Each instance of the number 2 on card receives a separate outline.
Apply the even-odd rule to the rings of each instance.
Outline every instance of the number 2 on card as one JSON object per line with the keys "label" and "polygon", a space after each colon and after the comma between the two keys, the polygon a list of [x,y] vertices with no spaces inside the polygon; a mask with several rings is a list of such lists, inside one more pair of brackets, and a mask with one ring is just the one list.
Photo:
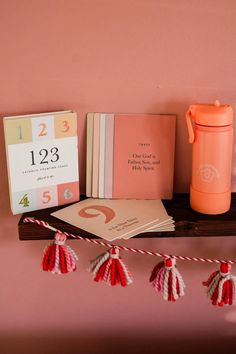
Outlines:
{"label": "number 2 on card", "polygon": [[38,136],[42,136],[40,137],[45,136],[47,135],[47,132],[46,127],[47,127],[45,123],[40,123],[42,124],[39,124],[40,129],[41,129]]}

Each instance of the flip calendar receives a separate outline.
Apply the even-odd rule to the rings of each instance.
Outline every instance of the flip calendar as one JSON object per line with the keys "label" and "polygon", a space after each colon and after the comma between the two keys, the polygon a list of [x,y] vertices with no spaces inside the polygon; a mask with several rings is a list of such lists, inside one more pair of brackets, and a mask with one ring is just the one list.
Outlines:
{"label": "flip calendar", "polygon": [[77,133],[77,117],[75,112],[67,111],[32,115],[8,117],[4,117],[4,128],[8,171],[10,200],[13,214],[17,214],[26,212],[74,202],[79,200],[79,181]]}

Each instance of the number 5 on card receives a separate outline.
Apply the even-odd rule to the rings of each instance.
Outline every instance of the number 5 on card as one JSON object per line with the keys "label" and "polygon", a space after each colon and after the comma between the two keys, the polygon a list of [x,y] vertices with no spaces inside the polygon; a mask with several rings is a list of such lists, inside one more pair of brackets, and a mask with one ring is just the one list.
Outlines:
{"label": "number 5 on card", "polygon": [[41,188],[37,190],[37,206],[39,209],[46,208],[53,206],[58,204],[57,189],[57,187],[55,186],[50,186],[52,187],[45,188]]}

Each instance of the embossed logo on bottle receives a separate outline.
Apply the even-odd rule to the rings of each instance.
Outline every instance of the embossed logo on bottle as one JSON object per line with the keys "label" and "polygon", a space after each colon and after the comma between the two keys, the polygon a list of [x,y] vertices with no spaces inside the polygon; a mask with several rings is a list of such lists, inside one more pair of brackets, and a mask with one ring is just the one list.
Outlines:
{"label": "embossed logo on bottle", "polygon": [[198,170],[198,174],[200,175],[200,179],[204,182],[209,183],[213,182],[215,179],[219,178],[219,173],[218,169],[214,166],[210,164],[209,164],[200,165],[200,166]]}
{"label": "embossed logo on bottle", "polygon": [[[92,206],[88,206],[82,209],[78,212],[79,216],[85,218],[93,218],[98,216],[102,213],[105,217],[105,224],[109,223],[115,216],[115,214],[114,210],[108,207],[99,205],[90,205]],[[91,210],[95,210],[100,212],[98,213],[92,213],[87,210],[93,211]]]}

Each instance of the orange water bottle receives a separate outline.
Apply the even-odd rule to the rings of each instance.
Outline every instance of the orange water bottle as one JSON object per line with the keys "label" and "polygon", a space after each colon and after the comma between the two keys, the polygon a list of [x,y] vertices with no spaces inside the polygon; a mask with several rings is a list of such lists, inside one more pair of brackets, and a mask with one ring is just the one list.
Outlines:
{"label": "orange water bottle", "polygon": [[189,135],[189,142],[193,144],[192,155],[192,182],[190,188],[190,206],[196,211],[206,214],[220,214],[229,211],[231,199],[231,175],[232,161],[233,139],[233,111],[231,106],[227,105],[221,105],[217,100],[214,104],[195,104],[190,106],[186,116]]}

